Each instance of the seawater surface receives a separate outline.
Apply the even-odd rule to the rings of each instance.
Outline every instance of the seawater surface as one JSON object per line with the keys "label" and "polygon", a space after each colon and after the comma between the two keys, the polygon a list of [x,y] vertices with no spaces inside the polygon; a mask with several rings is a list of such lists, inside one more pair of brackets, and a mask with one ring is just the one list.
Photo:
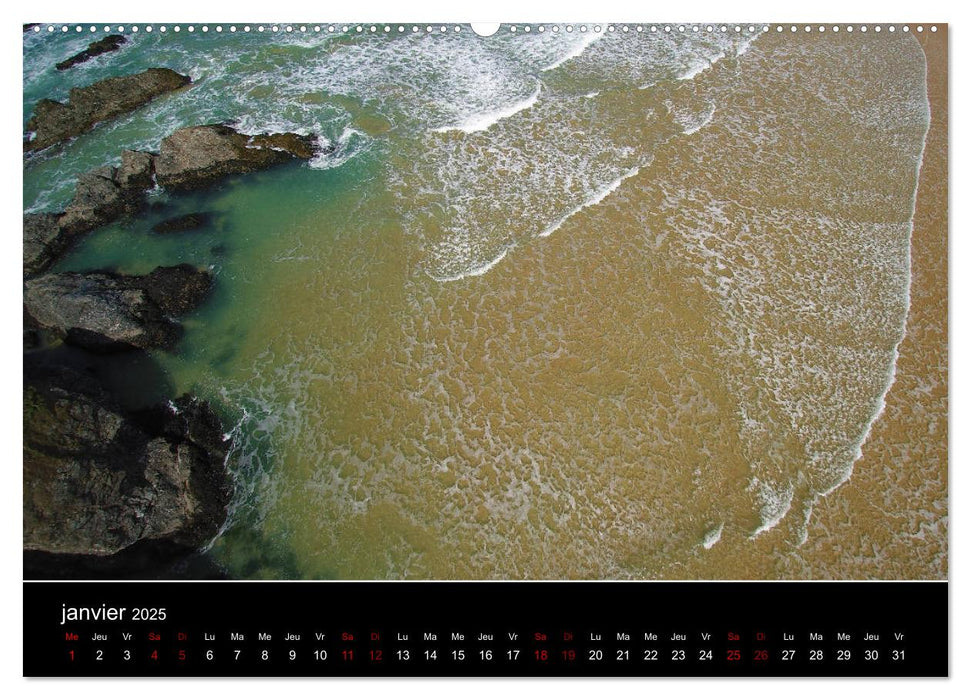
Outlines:
{"label": "seawater surface", "polygon": [[[633,32],[508,32],[486,39],[470,33],[141,34],[120,49],[61,74],[52,65],[88,45],[88,35],[24,35],[24,120],[40,97],[65,98],[69,87],[161,65],[191,75],[195,85],[24,162],[24,211],[56,211],[70,200],[76,174],[119,159],[122,148],[157,150],[162,138],[181,126],[225,121],[248,133],[288,130],[316,134],[334,149],[310,162],[229,180],[213,190],[177,197],[154,191],[145,215],[91,234],[57,269],[112,267],[132,274],[183,261],[210,267],[217,277],[214,297],[185,320],[186,336],[176,354],[157,354],[179,392],[191,391],[217,404],[232,427],[231,465],[238,483],[232,518],[210,551],[233,576],[264,578],[652,578],[769,576],[806,541],[815,505],[849,479],[891,387],[910,303],[912,230],[918,180],[930,118],[924,52],[910,35]],[[161,236],[149,232],[152,223],[191,210],[214,213],[203,231]],[[833,577],[854,577],[817,554],[811,570]]]}

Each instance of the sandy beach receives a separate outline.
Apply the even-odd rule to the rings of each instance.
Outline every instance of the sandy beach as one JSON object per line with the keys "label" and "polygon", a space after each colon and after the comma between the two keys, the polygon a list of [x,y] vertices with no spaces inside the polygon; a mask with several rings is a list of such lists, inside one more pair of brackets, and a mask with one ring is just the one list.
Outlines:
{"label": "sandy beach", "polygon": [[796,578],[946,579],[948,574],[948,70],[948,32],[945,24],[935,33],[925,32],[918,38],[927,58],[927,78],[931,117],[918,190],[911,250],[913,279],[906,337],[900,348],[896,379],[887,397],[885,412],[876,423],[849,482],[817,505],[808,541],[786,565],[785,575]]}

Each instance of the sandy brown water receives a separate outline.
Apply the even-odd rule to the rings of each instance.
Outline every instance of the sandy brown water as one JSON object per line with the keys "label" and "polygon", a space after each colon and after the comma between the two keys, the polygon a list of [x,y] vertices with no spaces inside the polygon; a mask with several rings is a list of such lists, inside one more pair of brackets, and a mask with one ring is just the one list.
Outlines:
{"label": "sandy brown water", "polygon": [[797,554],[787,558],[783,576],[813,578],[851,577],[855,578],[944,579],[948,574],[948,125],[948,27],[940,26],[937,33],[919,37],[927,59],[931,120],[920,178],[911,251],[913,275],[910,310],[895,383],[887,398],[887,409],[876,424],[850,482],[819,504],[810,531],[810,539]]}
{"label": "sandy brown water", "polygon": [[[286,543],[302,576],[352,578],[935,578],[944,575],[946,542],[946,319],[944,182],[943,33],[928,38],[927,92],[923,53],[916,39],[902,36],[763,36],[742,56],[723,59],[691,80],[599,92],[581,100],[551,76],[537,104],[480,134],[436,133],[397,152],[392,176],[342,218],[343,225],[324,256],[305,250],[307,265],[277,279],[257,325],[270,331],[239,351],[256,368],[250,384],[272,393],[275,465],[263,488],[263,537]],[[603,172],[612,184],[590,203],[561,171],[542,170],[544,158],[565,160],[578,154],[583,172]],[[916,172],[924,151],[921,186],[911,235]],[[312,236],[319,213],[295,224]],[[933,123],[925,146],[927,93]],[[589,139],[564,148],[569,133]],[[880,412],[896,360],[896,379]],[[522,191],[521,207],[507,206]]]}

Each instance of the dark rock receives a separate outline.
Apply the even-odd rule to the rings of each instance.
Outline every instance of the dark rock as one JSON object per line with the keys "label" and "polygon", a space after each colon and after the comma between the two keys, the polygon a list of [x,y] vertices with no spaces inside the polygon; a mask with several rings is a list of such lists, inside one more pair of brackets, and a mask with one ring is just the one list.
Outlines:
{"label": "dark rock", "polygon": [[153,226],[151,230],[159,234],[182,232],[199,228],[208,225],[212,218],[210,213],[206,212],[197,212],[171,218],[163,221]]}
{"label": "dark rock", "polygon": [[88,555],[56,554],[41,551],[25,550],[23,554],[24,580],[107,580],[130,579],[182,580],[186,579],[221,580],[232,578],[208,552],[195,550],[188,552],[184,548],[166,540],[142,540],[115,555],[105,557]]}
{"label": "dark rock", "polygon": [[122,162],[120,168],[102,167],[78,176],[74,199],[62,214],[24,214],[24,276],[38,274],[52,265],[80,235],[134,213],[144,205],[145,191],[153,186],[153,156],[149,153],[127,150],[122,152]]}
{"label": "dark rock", "polygon": [[26,128],[34,136],[24,142],[24,151],[40,150],[85,132],[99,122],[130,112],[161,95],[173,91],[191,83],[191,78],[163,68],[153,68],[137,74],[106,79],[85,87],[71,89],[67,104],[45,99],[38,102]]}
{"label": "dark rock", "polygon": [[260,134],[250,137],[250,148],[257,148],[270,149],[290,153],[293,157],[305,160],[312,159],[317,150],[315,138],[288,132],[286,133]]}
{"label": "dark rock", "polygon": [[190,190],[207,186],[226,176],[255,172],[296,159],[309,159],[315,153],[315,138],[293,134],[268,134],[253,136],[242,134],[225,125],[207,125],[180,129],[162,141],[159,155],[155,159],[156,180],[160,186],[173,190]]}
{"label": "dark rock", "polygon": [[24,302],[28,311],[42,327],[50,329],[73,344],[100,352],[125,350],[134,347],[172,347],[180,337],[180,325],[166,317],[158,307],[150,301],[144,290],[133,288],[121,281],[118,276],[106,273],[64,273],[47,275],[26,282]]}
{"label": "dark rock", "polygon": [[182,314],[200,303],[211,287],[212,281],[209,273],[184,264],[176,267],[161,267],[144,276],[128,276],[105,272],[48,274],[25,282],[24,303],[25,309],[41,328],[48,329],[72,344],[97,352],[113,352],[135,348],[172,348],[182,335],[182,328],[171,316]]}
{"label": "dark rock", "polygon": [[153,187],[153,154],[144,152],[129,150],[123,150],[122,155],[122,163],[115,176],[115,181],[122,190],[130,195],[143,192]]}
{"label": "dark rock", "polygon": [[83,51],[62,62],[56,64],[56,69],[62,71],[89,60],[99,55],[114,51],[121,47],[126,41],[125,37],[120,35],[110,35],[100,40],[92,43]]}
{"label": "dark rock", "polygon": [[167,316],[180,316],[192,310],[206,298],[212,286],[212,279],[209,273],[187,264],[171,267],[158,267],[148,274],[137,278],[136,284],[145,291],[151,301],[157,305]]}
{"label": "dark rock", "polygon": [[60,214],[41,213],[43,214],[23,214],[23,269],[25,275],[37,274],[48,268],[70,245],[72,237],[64,232],[59,225]]}
{"label": "dark rock", "polygon": [[152,154],[127,150],[122,152],[122,164],[120,168],[102,167],[79,176],[74,197],[59,221],[60,228],[69,234],[74,235],[87,232],[128,215],[134,214],[143,204],[145,191],[152,187],[153,165]]}
{"label": "dark rock", "polygon": [[[223,125],[187,127],[177,131],[162,141],[161,154],[123,150],[121,167],[101,167],[79,176],[74,198],[54,225],[54,215],[36,215],[45,218],[25,219],[24,271],[26,276],[43,271],[65,250],[74,237],[135,213],[145,205],[145,192],[156,184],[175,190],[203,188],[228,175],[253,172],[296,159],[308,159],[314,156],[316,145],[314,137],[289,133],[248,136]],[[208,224],[210,217],[209,213],[201,212],[163,221],[152,229],[158,233],[190,230]]]}
{"label": "dark rock", "polygon": [[128,202],[123,192],[114,179],[116,170],[109,167],[103,167],[78,176],[74,199],[68,206],[60,220],[60,227],[71,234],[85,233],[120,218],[129,210]]}
{"label": "dark rock", "polygon": [[215,536],[225,519],[232,488],[225,467],[226,447],[220,422],[208,404],[187,395],[144,412],[128,412],[121,408],[94,377],[69,366],[24,364],[23,532],[25,553],[86,557],[89,564],[108,563],[135,547],[171,553],[195,550]]}
{"label": "dark rock", "polygon": [[43,332],[38,323],[32,317],[24,307],[23,312],[23,349],[24,353],[36,350],[42,346],[45,340]]}
{"label": "dark rock", "polygon": [[173,395],[175,388],[170,377],[160,363],[146,351],[136,349],[129,352],[107,354],[95,353],[60,341],[31,351],[25,361],[34,365],[65,366],[93,376],[121,407],[127,411],[141,411],[168,400]]}

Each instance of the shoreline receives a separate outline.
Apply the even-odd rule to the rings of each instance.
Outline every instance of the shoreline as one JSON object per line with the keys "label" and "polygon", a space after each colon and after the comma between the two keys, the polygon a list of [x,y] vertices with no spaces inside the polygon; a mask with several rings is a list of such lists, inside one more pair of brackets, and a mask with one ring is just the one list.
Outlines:
{"label": "shoreline", "polygon": [[[855,578],[908,579],[946,579],[948,572],[948,444],[948,321],[947,317],[948,189],[947,177],[948,115],[948,29],[944,25],[936,35],[917,36],[927,60],[927,83],[931,117],[919,179],[911,239],[911,303],[906,322],[906,333],[899,346],[895,380],[885,396],[882,414],[875,420],[849,480],[815,506],[808,539],[783,569],[786,577],[832,578],[839,571],[854,570]],[[839,552],[835,561],[820,568],[818,552]],[[916,539],[928,546],[916,547],[911,542]],[[934,537],[924,537],[926,530],[935,530]]]}

